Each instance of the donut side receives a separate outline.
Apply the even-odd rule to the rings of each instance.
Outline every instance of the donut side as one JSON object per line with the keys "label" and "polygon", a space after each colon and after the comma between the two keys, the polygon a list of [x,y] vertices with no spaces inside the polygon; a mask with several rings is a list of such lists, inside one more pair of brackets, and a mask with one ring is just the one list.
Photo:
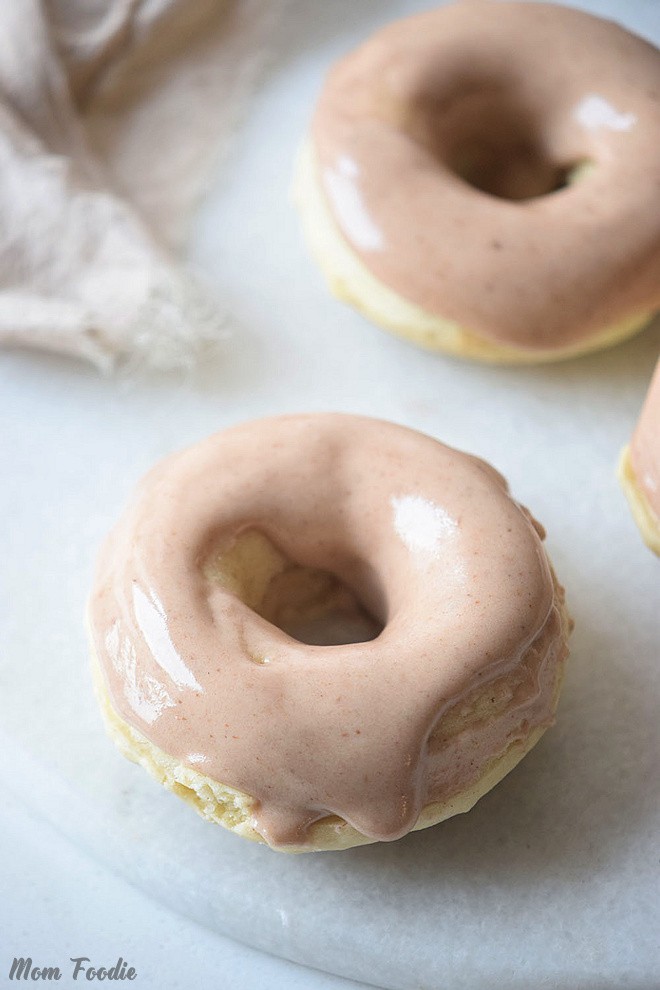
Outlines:
{"label": "donut side", "polygon": [[660,521],[637,478],[632,464],[630,447],[626,445],[621,454],[617,471],[619,481],[626,497],[634,520],[645,543],[656,555],[660,556]]}
{"label": "donut side", "polygon": [[653,318],[654,310],[635,315],[606,328],[584,340],[559,348],[530,350],[494,342],[453,321],[437,316],[401,296],[372,273],[344,237],[327,203],[319,177],[319,167],[311,140],[306,138],[297,155],[293,184],[293,198],[300,215],[304,238],[333,295],[356,309],[370,321],[394,334],[419,346],[464,358],[493,364],[526,365],[560,361],[614,346],[635,335]]}
{"label": "donut side", "polygon": [[618,477],[629,504],[634,519],[647,546],[660,556],[660,360],[653,375],[634,431],[629,444],[622,451],[618,466]]}

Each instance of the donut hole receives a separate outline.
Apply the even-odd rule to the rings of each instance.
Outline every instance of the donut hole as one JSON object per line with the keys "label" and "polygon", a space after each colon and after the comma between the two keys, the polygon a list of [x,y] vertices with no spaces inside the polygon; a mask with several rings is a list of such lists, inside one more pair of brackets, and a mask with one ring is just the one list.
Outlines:
{"label": "donut hole", "polygon": [[544,153],[543,149],[521,139],[504,146],[500,143],[474,139],[467,142],[456,152],[456,156],[451,165],[453,173],[479,191],[498,198],[511,201],[524,201],[555,193],[569,186],[576,171],[576,164],[565,165],[554,163]]}
{"label": "donut hole", "polygon": [[317,646],[336,646],[373,640],[382,632],[384,625],[348,585],[332,572],[302,565],[288,557],[260,530],[248,529],[239,534],[229,547],[215,553],[206,569],[208,578],[234,594],[254,612],[299,642]]}
{"label": "donut hole", "polygon": [[540,114],[520,105],[508,88],[493,86],[485,91],[479,87],[470,92],[466,85],[468,92],[441,102],[428,96],[420,96],[410,122],[413,136],[456,176],[475,189],[494,197],[511,201],[523,201],[546,196],[567,188],[586,173],[585,161],[570,154],[558,155],[549,134],[552,126],[541,127]]}

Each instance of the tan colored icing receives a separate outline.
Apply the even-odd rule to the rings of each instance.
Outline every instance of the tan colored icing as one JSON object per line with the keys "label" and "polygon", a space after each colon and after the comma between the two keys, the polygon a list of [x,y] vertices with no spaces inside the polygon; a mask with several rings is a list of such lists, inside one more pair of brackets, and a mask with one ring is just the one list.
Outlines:
{"label": "tan colored icing", "polygon": [[[232,428],[164,461],[146,477],[101,554],[89,611],[94,647],[117,712],[166,753],[255,799],[255,827],[272,845],[302,844],[307,825],[332,813],[370,837],[391,840],[412,829],[422,808],[472,783],[511,742],[552,721],[558,669],[566,651],[553,579],[538,533],[528,514],[509,496],[505,481],[485,463],[403,427],[365,418],[331,414],[274,418]],[[340,646],[310,646],[297,641],[256,613],[236,595],[237,584],[221,575],[224,559],[243,535],[257,531],[276,549],[269,566],[277,570],[279,557],[334,574],[385,627],[375,640]],[[258,541],[247,541],[243,554],[252,553]]]}
{"label": "tan colored icing", "polygon": [[641,488],[651,509],[660,523],[660,360],[659,360],[634,432],[630,444],[630,455],[632,467],[638,484]]}
{"label": "tan colored icing", "polygon": [[329,74],[313,120],[312,133],[322,188],[340,231],[371,273],[406,299],[485,338],[529,349],[563,347],[660,305],[660,51],[613,23],[554,4],[470,0],[411,17],[388,26],[335,66]]}

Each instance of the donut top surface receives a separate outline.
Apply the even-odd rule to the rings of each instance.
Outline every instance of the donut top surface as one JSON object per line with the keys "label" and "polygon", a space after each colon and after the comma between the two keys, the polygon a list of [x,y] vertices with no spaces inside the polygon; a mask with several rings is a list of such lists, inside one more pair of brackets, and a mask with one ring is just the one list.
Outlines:
{"label": "donut top surface", "polygon": [[411,303],[494,341],[534,350],[567,347],[601,330],[652,312],[660,303],[660,51],[612,22],[555,4],[466,0],[390,24],[337,64],[328,75],[312,124],[312,138],[323,194],[342,234],[370,272]]}
{"label": "donut top surface", "polygon": [[[90,624],[96,653],[116,711],[166,753],[255,799],[254,826],[273,845],[302,842],[308,825],[334,813],[374,839],[394,839],[413,828],[422,807],[474,777],[510,740],[496,739],[488,725],[481,735],[455,733],[456,757],[451,760],[451,777],[429,774],[428,739],[441,716],[472,691],[511,671],[548,632],[556,618],[552,576],[535,523],[508,493],[505,480],[485,463],[411,430],[380,421],[337,414],[279,417],[231,428],[165,460],[148,474],[102,552],[90,605]],[[264,587],[275,572],[287,580],[302,572],[305,585],[319,572],[333,576],[377,625],[368,641],[319,646],[300,641],[263,617]],[[530,674],[505,704],[528,715],[537,705],[552,716],[552,684]]]}

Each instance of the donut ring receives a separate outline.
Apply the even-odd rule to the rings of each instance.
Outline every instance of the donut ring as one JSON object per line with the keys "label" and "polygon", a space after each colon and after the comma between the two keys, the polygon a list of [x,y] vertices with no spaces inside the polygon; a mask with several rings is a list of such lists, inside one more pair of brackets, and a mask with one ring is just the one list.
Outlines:
{"label": "donut ring", "polygon": [[306,238],[334,293],[357,307],[374,322],[421,345],[486,361],[529,362],[559,359],[609,346],[637,332],[660,306],[660,141],[660,51],[611,22],[553,4],[470,0],[413,16],[384,28],[330,70],[297,166],[295,189]]}
{"label": "donut ring", "polygon": [[660,555],[660,362],[659,360],[629,446],[623,450],[619,465],[619,477],[635,520],[646,543],[656,554]]}
{"label": "donut ring", "polygon": [[[400,836],[466,810],[516,764],[554,720],[571,621],[541,542],[542,530],[510,496],[504,479],[485,463],[401,426],[359,417],[321,414],[275,418],[232,428],[162,462],[142,481],[134,500],[102,551],[88,613],[98,691],[110,733],[123,751],[207,817],[245,836],[290,851],[337,848]],[[284,631],[329,608],[340,608],[353,619],[377,617],[375,638],[336,645],[308,645]]]}

